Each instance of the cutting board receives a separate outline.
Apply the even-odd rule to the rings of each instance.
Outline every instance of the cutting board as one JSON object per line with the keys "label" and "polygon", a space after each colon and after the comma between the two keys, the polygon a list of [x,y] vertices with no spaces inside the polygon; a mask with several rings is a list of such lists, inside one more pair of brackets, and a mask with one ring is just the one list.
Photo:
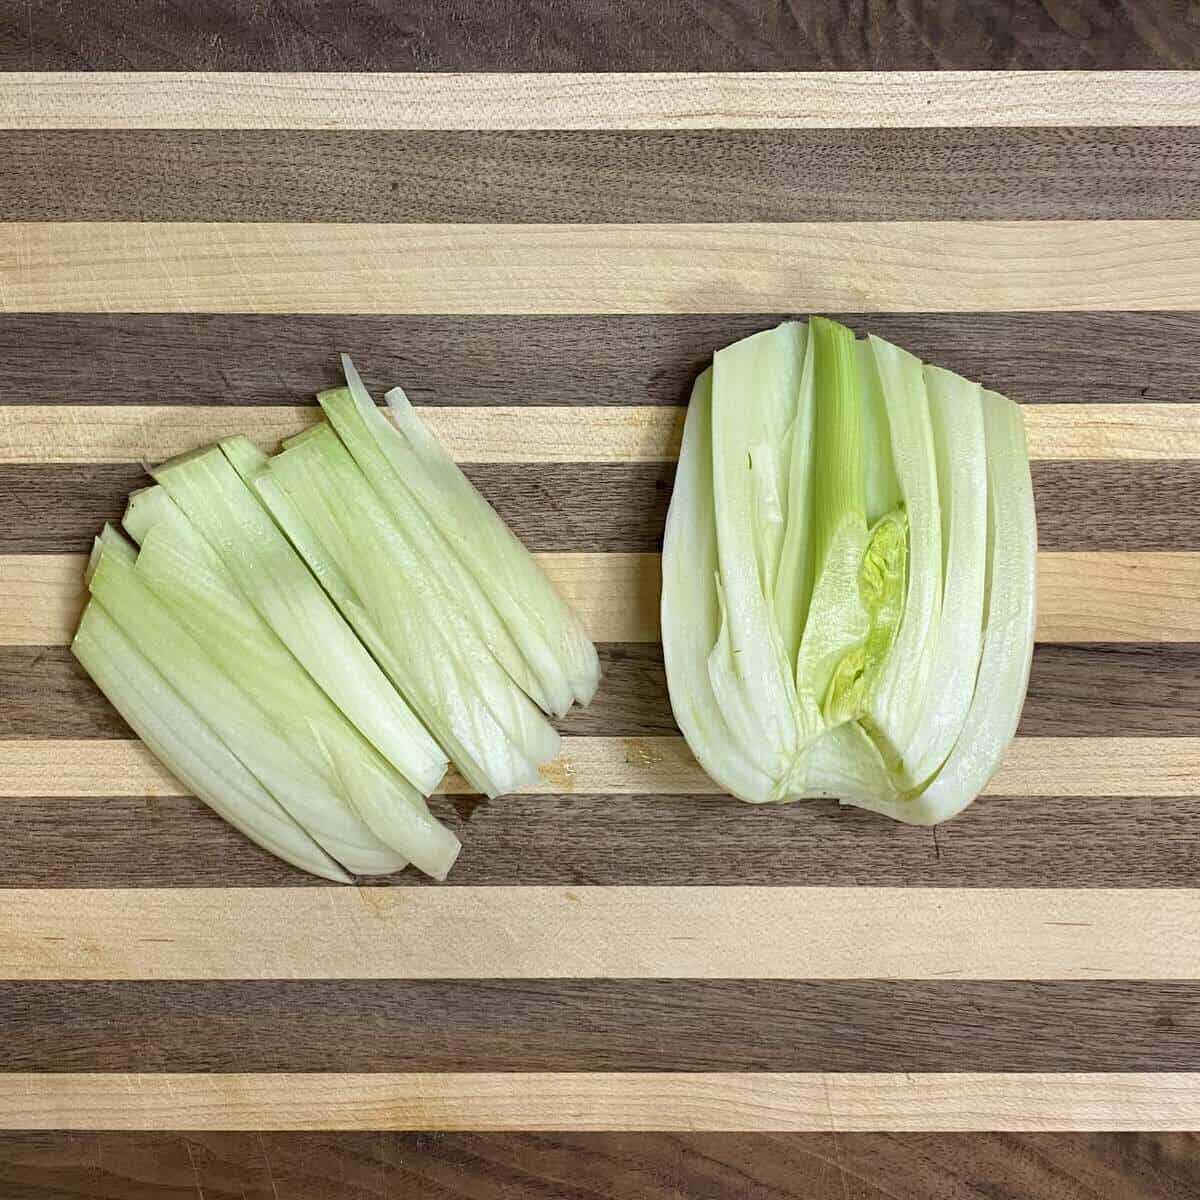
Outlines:
{"label": "cutting board", "polygon": [[[1184,72],[1094,70],[1194,65],[1199,34],[1145,12],[1137,26],[1096,6],[984,5],[960,27],[861,6],[689,5],[508,4],[338,12],[291,0],[254,14],[169,12],[121,3],[32,5],[0,28],[0,422],[0,1192],[7,1196],[498,1197],[1177,1197],[1200,1194],[1200,1074],[1200,201],[1200,81]],[[468,473],[579,608],[600,648],[605,680],[594,705],[563,720],[564,752],[529,793],[488,802],[450,790],[432,802],[466,847],[446,886],[406,873],[358,888],[327,887],[270,858],[221,823],[152,760],[70,658],[83,553],[153,461],[238,431],[270,447],[314,418],[313,393],[337,381],[337,352],[350,352],[376,391],[401,382]],[[1040,521],[1038,642],[1020,735],[985,798],[938,830],[908,828],[826,802],[757,810],[718,795],[682,745],[668,703],[658,631],[658,554],[690,381],[716,348],[788,316],[825,311],[1011,395],[1024,405]],[[1031,76],[1007,68],[1094,68]]]}

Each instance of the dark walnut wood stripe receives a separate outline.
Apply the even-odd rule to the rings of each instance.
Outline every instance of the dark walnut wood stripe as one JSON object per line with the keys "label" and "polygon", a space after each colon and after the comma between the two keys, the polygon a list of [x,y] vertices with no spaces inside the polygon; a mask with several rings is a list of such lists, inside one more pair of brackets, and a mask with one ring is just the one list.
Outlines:
{"label": "dark walnut wood stripe", "polygon": [[[0,646],[0,693],[6,698],[0,708],[0,738],[128,738],[132,732],[89,680],[66,646]],[[605,683],[587,709],[576,707],[556,725],[565,733],[574,735],[629,736],[677,735],[678,731],[671,715],[660,646],[656,643],[601,644],[599,648]],[[1116,736],[1129,736],[1128,721],[1114,722],[1109,732]],[[1183,664],[1200,666],[1200,652],[1180,656]],[[1173,732],[1170,721],[1149,718],[1150,724],[1161,725],[1159,732]],[[1165,700],[1161,685],[1148,699],[1159,705]],[[1167,649],[1162,665],[1174,661],[1179,646]],[[1196,691],[1200,694],[1200,675],[1186,677],[1196,680]],[[1094,723],[1088,728],[1094,736],[1101,732]],[[1200,733],[1200,716],[1195,732]]]}
{"label": "dark walnut wood stripe", "polygon": [[[308,402],[319,389],[340,383],[337,354],[348,351],[376,392],[401,382],[415,403],[456,405],[569,404],[681,404],[715,349],[776,323],[788,314],[764,313],[747,315],[541,316],[367,316],[151,314],[0,314],[0,403],[289,405]],[[833,314],[861,333],[872,331],[931,360],[1029,403],[1200,402],[1200,313],[1090,313]]]}
{"label": "dark walnut wood stripe", "polygon": [[[1200,736],[1200,646],[1192,644],[1130,644],[1038,644],[1019,733],[1026,737],[1083,737]],[[128,738],[132,733],[82,671],[66,646],[0,646],[0,739],[45,739]],[[671,714],[660,645],[653,643],[601,644],[604,684],[589,707],[574,709],[557,725],[566,735],[636,737],[677,735],[678,731]]]}
{"label": "dark walnut wood stripe", "polygon": [[1096,551],[1109,549],[1182,550],[1200,545],[1200,462],[1077,462],[1036,462],[1032,464],[1040,546],[1046,550]]}
{"label": "dark walnut wood stripe", "polygon": [[152,1194],[257,1200],[379,1200],[411,1194],[453,1200],[674,1200],[684,1197],[737,1197],[741,1200],[994,1200],[1121,1198],[1125,1200],[1183,1200],[1200,1192],[1200,1135],[1175,1133],[1041,1134],[970,1134],[532,1133],[528,1134],[0,1132],[0,1186],[22,1200],[144,1200]]}
{"label": "dark walnut wood stripe", "polygon": [[1200,130],[1176,128],[979,129],[854,130],[657,132],[223,131],[7,131],[0,133],[0,160],[7,165],[0,197],[0,221],[253,221],[542,223],[1187,218],[1200,216]]}
{"label": "dark walnut wood stripe", "polygon": [[[935,829],[909,827],[825,800],[761,809],[720,796],[544,795],[507,797],[488,802],[470,796],[434,797],[431,808],[461,837],[465,848],[446,886],[590,885],[911,887],[1194,888],[1200,843],[1200,796],[1168,798],[1130,797],[984,798],[957,819]],[[322,884],[266,854],[189,797],[31,797],[0,799],[0,905],[4,888],[241,887],[302,887]],[[427,887],[420,874],[411,871],[363,882],[370,887]]]}
{"label": "dark walnut wood stripe", "polygon": [[6,1072],[250,1072],[728,1071],[1023,1072],[1118,1071],[1176,1072],[1200,1069],[1200,984],[1167,982],[731,981],[566,979],[458,981],[0,982],[0,1016],[7,1031],[0,1083]]}
{"label": "dark walnut wood stripe", "polygon": [[[464,469],[518,536],[533,550],[584,551],[658,551],[675,471],[672,465],[586,464],[468,464]],[[139,465],[73,466],[16,466],[0,466],[0,513],[9,519],[0,524],[0,553],[51,553],[79,551],[89,546],[104,520],[119,520],[131,490],[151,482]]]}
{"label": "dark walnut wood stripe", "polygon": [[[535,551],[652,552],[659,550],[674,476],[673,464],[475,464],[463,468],[518,536]],[[1200,544],[1200,462],[1183,460],[1166,462],[1106,461],[1033,463],[1041,549],[1049,551],[1186,551]],[[76,553],[87,549],[103,522],[119,520],[130,492],[151,482],[139,465],[0,464],[0,554]]]}
{"label": "dark walnut wood stripe", "polygon": [[1087,68],[1091,69],[1193,67],[1200,59],[1200,34],[1182,4],[1116,5],[1090,0],[1064,7],[1023,0],[998,6],[981,0],[955,5],[942,0],[902,7],[876,0],[857,5],[835,0],[797,6],[778,0],[670,0],[649,12],[635,0],[496,0],[485,5],[455,0],[433,6],[406,0],[382,6],[359,0],[346,6],[329,0],[275,0],[268,8],[235,4],[163,5],[150,0],[114,0],[98,8],[87,0],[33,0],[7,7],[0,21],[0,70],[559,71]]}

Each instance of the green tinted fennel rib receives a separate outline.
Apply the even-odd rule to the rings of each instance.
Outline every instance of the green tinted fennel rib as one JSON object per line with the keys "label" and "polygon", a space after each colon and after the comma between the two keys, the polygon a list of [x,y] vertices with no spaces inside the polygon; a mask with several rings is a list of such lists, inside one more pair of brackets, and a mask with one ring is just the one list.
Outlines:
{"label": "green tinted fennel rib", "polygon": [[164,464],[152,473],[220,558],[242,593],[343,713],[419,792],[428,795],[444,774],[447,759],[365,649],[272,519],[217,446]]}

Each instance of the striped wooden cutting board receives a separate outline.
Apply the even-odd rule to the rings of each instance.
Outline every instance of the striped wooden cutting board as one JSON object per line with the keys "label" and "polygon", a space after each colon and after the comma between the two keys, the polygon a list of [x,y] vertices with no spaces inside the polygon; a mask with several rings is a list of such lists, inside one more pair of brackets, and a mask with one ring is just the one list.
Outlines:
{"label": "striped wooden cutting board", "polygon": [[[542,0],[161,5],[153,0],[35,0],[0,11],[0,806],[0,1197],[409,1198],[574,1200],[1186,1197],[1199,1195],[1200,952],[1200,74],[1200,24],[1183,4],[926,4]],[[313,418],[312,393],[336,380],[336,351],[350,351],[374,387],[402,382],[476,482],[574,599],[601,645],[606,680],[594,705],[565,719],[565,754],[532,792],[481,805],[451,779],[434,805],[467,846],[447,887],[407,874],[364,889],[326,887],[267,857],[211,816],[146,754],[68,656],[85,546],[154,460],[237,429],[269,445]],[[1013,395],[1026,406],[1041,531],[1038,643],[1020,736],[984,801],[939,830],[912,829],[820,802],[762,811],[722,799],[688,757],[670,715],[657,632],[658,552],[689,381],[713,349],[788,315],[825,310]]]}

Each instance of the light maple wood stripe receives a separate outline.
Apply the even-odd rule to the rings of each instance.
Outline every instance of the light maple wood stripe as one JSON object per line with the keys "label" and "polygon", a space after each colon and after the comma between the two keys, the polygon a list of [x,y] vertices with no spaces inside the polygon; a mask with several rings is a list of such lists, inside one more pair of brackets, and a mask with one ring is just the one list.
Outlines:
{"label": "light maple wood stripe", "polygon": [[592,225],[236,223],[6,223],[0,226],[0,312],[165,312],[461,314],[660,314],[783,311],[915,312],[1190,310],[1200,308],[1200,223],[1186,220],[1052,221]]}
{"label": "light maple wood stripe", "polygon": [[[274,450],[281,440],[316,420],[320,411],[312,404],[245,408],[223,405],[169,406],[147,405],[0,405],[0,463],[34,464],[155,462],[238,433],[248,434],[265,449]],[[553,406],[423,407],[422,417],[458,461],[472,463],[657,463],[677,460],[685,410],[676,406],[611,406],[583,407]],[[1022,408],[1033,460],[1184,460],[1200,458],[1200,404],[1037,404]]]}
{"label": "light maple wood stripe", "polygon": [[25,1130],[434,1131],[741,1131],[786,1132],[1048,1131],[1191,1130],[1200,1122],[1200,1073],[735,1073],[731,1072],[423,1073],[349,1074],[16,1073],[5,1076],[0,1096],[0,1128]]}
{"label": "light maple wood stripe", "polygon": [[[265,449],[276,450],[281,439],[312,423],[321,413],[314,404],[287,406],[94,406],[22,405],[0,406],[0,463],[98,463],[155,462],[238,433],[249,436]],[[474,463],[563,463],[602,462],[655,463],[677,459],[685,409],[676,406],[613,406],[601,407],[539,406],[421,407],[422,418],[458,461]],[[1169,411],[1162,414],[1161,426],[1178,431],[1187,424],[1187,414],[1173,418]],[[1152,418],[1139,422],[1147,436],[1163,440]],[[1196,414],[1195,457],[1200,458],[1200,413]],[[1200,405],[1158,405],[1145,407],[1189,410]]]}
{"label": "light maple wood stripe", "polygon": [[1200,458],[1200,405],[1184,404],[1085,404],[1073,405],[1029,404],[1022,407],[1031,458],[1037,460],[1175,460]]}
{"label": "light maple wood stripe", "polygon": [[[656,554],[620,553],[550,553],[537,556],[559,588],[582,616],[594,640],[607,642],[659,640],[660,557]],[[70,642],[81,609],[84,594],[82,587],[83,555],[0,555],[0,645],[62,645]]]}
{"label": "light maple wood stripe", "polygon": [[111,128],[462,129],[635,129],[1191,125],[1200,122],[1200,73],[1192,71],[897,72],[479,73],[298,73],[30,72],[0,77],[0,126],[8,128]]}
{"label": "light maple wood stripe", "polygon": [[1200,979],[1200,890],[1186,889],[734,887],[564,887],[352,888],[8,889],[0,892],[0,979],[526,978],[1053,979]]}
{"label": "light maple wood stripe", "polygon": [[[1200,642],[1200,552],[1042,552],[1039,557],[1037,638],[1042,642]],[[660,559],[656,553],[539,553],[538,560],[582,617],[592,637],[599,642],[651,642],[659,640]],[[82,555],[0,555],[0,645],[61,645],[70,642],[82,603]]]}
{"label": "light maple wood stripe", "polygon": [[1103,552],[1081,553],[1041,552],[1038,557],[1038,606],[1037,639],[1042,642],[1186,642],[1200,640],[1200,554],[1187,552],[1141,553]]}
{"label": "light maple wood stripe", "polygon": [[[1182,736],[1155,738],[1017,738],[984,794],[992,796],[1051,797],[1060,796],[1191,796],[1200,791],[1200,738]],[[0,739],[0,797],[185,796],[188,792],[138,741],[127,739]],[[722,793],[695,761],[683,740],[672,736],[635,737],[576,736],[564,738],[562,754],[542,767],[540,781],[521,790],[529,795],[713,795]],[[467,794],[473,791],[453,770],[436,790],[444,794]]]}
{"label": "light maple wood stripe", "polygon": [[79,555],[0,555],[0,645],[58,645],[70,643],[86,594],[83,579],[84,557]]}

